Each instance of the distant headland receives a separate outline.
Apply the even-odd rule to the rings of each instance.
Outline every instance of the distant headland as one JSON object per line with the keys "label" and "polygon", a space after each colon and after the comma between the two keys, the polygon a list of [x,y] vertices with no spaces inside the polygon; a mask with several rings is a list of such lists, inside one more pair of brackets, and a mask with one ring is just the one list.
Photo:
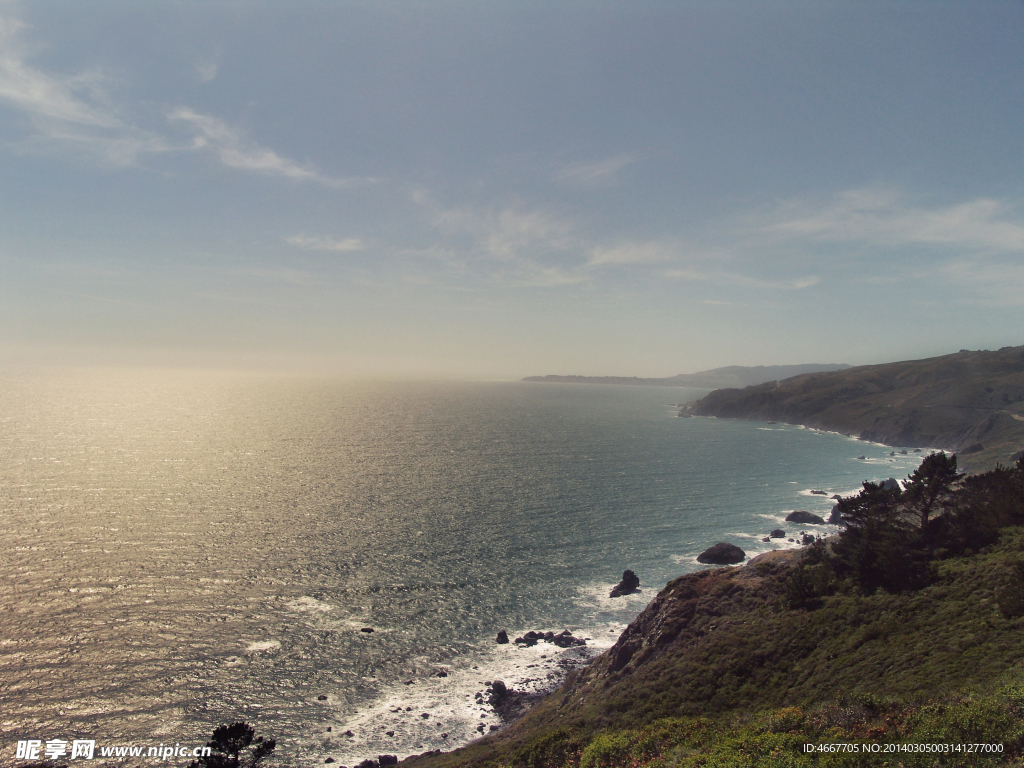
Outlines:
{"label": "distant headland", "polygon": [[798,365],[756,366],[751,367],[730,366],[689,374],[681,374],[671,377],[655,378],[605,376],[552,375],[527,377],[522,380],[528,382],[587,384],[625,385],[680,387],[715,389],[744,387],[788,378],[799,375],[848,369],[850,365],[840,364],[803,364]]}
{"label": "distant headland", "polygon": [[706,416],[784,422],[838,432],[894,446],[943,448],[957,453],[961,468],[976,472],[1018,460],[1024,448],[1024,345],[992,351],[961,351],[957,353],[926,359],[856,367],[839,371],[811,373],[743,388],[723,388],[681,408],[681,415]]}

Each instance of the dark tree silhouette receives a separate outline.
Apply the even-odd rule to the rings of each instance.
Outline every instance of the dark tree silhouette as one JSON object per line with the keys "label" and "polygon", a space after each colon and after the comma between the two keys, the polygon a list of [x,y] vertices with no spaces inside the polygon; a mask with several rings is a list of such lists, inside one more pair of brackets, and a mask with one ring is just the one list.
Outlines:
{"label": "dark tree silhouette", "polygon": [[211,741],[207,744],[213,753],[190,763],[189,768],[255,768],[263,763],[264,759],[275,751],[276,743],[274,739],[254,738],[254,728],[246,722],[239,722],[229,725],[222,725],[214,730]]}
{"label": "dark tree silhouette", "polygon": [[907,479],[903,499],[907,509],[914,517],[920,528],[927,526],[931,514],[940,509],[952,499],[955,488],[962,476],[957,470],[957,460],[955,455],[947,456],[944,452],[932,453],[924,459],[921,464]]}
{"label": "dark tree silhouette", "polygon": [[879,484],[864,482],[862,492],[854,497],[845,498],[839,502],[839,510],[847,527],[843,534],[833,546],[835,571],[840,575],[850,576],[865,593],[870,594],[879,588],[894,592],[921,587],[927,580],[927,568],[923,564],[916,530],[901,519],[901,492],[899,488],[886,488]]}

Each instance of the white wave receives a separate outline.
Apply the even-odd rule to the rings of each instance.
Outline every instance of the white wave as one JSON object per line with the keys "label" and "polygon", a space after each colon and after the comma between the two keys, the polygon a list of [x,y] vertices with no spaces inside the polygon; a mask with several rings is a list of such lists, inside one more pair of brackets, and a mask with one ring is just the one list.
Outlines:
{"label": "white wave", "polygon": [[286,603],[287,606],[293,610],[301,612],[321,612],[325,613],[333,610],[333,606],[318,600],[310,596],[302,596]]}
{"label": "white wave", "polygon": [[270,640],[266,641],[259,641],[251,642],[246,649],[245,653],[252,653],[279,649],[281,646],[280,642],[275,640]]}

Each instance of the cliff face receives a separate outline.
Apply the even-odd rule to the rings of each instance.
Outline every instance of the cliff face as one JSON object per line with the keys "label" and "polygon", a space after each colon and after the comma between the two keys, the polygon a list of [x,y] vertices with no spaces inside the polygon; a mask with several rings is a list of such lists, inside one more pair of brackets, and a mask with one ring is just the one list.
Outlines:
{"label": "cliff face", "polygon": [[847,434],[895,446],[944,448],[958,453],[961,466],[971,471],[989,468],[1000,462],[1008,465],[1024,446],[1024,347],[1008,347],[995,352],[963,352],[930,359],[852,368],[840,371],[804,375],[740,389],[716,390],[690,407],[689,414],[795,423]]}

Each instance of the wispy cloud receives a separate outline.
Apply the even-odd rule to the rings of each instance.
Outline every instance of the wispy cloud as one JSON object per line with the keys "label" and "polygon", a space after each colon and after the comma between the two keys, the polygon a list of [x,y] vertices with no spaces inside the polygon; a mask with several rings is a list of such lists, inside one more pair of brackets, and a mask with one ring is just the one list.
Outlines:
{"label": "wispy cloud", "polygon": [[41,151],[69,149],[95,157],[117,165],[130,165],[143,152],[162,152],[171,149],[170,144],[159,134],[142,129],[123,118],[114,107],[108,91],[109,79],[98,71],[87,71],[68,76],[49,74],[30,64],[20,38],[27,26],[15,19],[0,17],[0,100],[13,107],[28,119],[32,132],[31,137],[20,145],[23,149]]}
{"label": "wispy cloud", "polygon": [[293,180],[314,182],[328,186],[338,187],[353,183],[354,179],[336,179],[325,176],[312,169],[303,166],[249,139],[239,130],[230,126],[218,118],[198,113],[187,107],[177,107],[168,116],[170,120],[184,123],[193,133],[193,147],[202,150],[209,150],[217,156],[221,163],[232,168],[282,176]]}
{"label": "wispy cloud", "polygon": [[217,76],[219,68],[218,62],[213,59],[200,59],[194,63],[194,69],[201,83],[207,83],[213,81]]}
{"label": "wispy cloud", "polygon": [[897,247],[909,245],[943,246],[991,252],[1024,252],[1024,223],[1015,207],[996,199],[980,198],[956,204],[929,208],[909,203],[904,196],[891,191],[855,190],[842,193],[826,206],[816,207],[793,204],[779,211],[783,218],[767,227],[768,231],[787,237],[819,241],[860,242],[880,246]]}
{"label": "wispy cloud", "polygon": [[671,269],[664,272],[666,278],[695,282],[705,282],[724,287],[747,287],[759,289],[788,290],[801,290],[812,287],[821,283],[821,278],[815,275],[809,275],[787,279],[767,279],[738,271],[712,270],[704,271],[692,269]]}
{"label": "wispy cloud", "polygon": [[[18,145],[22,150],[45,152],[68,152],[95,158],[119,166],[135,165],[141,156],[161,153],[194,151],[209,152],[228,167],[332,187],[342,187],[372,179],[333,178],[285,157],[245,136],[243,132],[216,117],[201,114],[185,106],[174,108],[165,116],[173,123],[185,126],[191,138],[178,140],[165,122],[147,129],[138,125],[119,108],[110,92],[113,81],[97,69],[70,75],[48,73],[30,63],[27,50],[21,39],[28,27],[17,19],[0,17],[0,101],[15,109],[27,119],[31,134]],[[195,65],[197,73],[205,83],[217,75],[216,60],[202,60]]]}
{"label": "wispy cloud", "polygon": [[610,247],[603,247],[599,246],[592,249],[589,265],[593,266],[612,265],[631,265],[661,263],[670,261],[677,257],[677,252],[665,243],[654,241],[638,243],[629,242]]}
{"label": "wispy cloud", "polygon": [[506,207],[498,212],[482,212],[467,208],[460,208],[437,212],[433,218],[433,225],[444,233],[470,236],[479,252],[489,257],[507,260],[569,251],[580,248],[580,240],[574,236],[572,225],[543,211],[524,211]]}
{"label": "wispy cloud", "polygon": [[571,165],[557,171],[552,177],[556,181],[587,185],[603,181],[615,175],[618,171],[634,162],[638,158],[631,154],[623,154],[600,161]]}
{"label": "wispy cloud", "polygon": [[18,38],[25,25],[16,20],[0,18],[0,97],[35,116],[83,126],[110,128],[124,127],[122,122],[104,103],[103,78],[98,72],[88,72],[70,77],[56,77],[48,75],[26,63]]}
{"label": "wispy cloud", "polygon": [[340,240],[328,237],[310,237],[300,232],[300,234],[286,238],[286,242],[306,250],[345,252],[364,250],[365,245],[362,240],[355,238],[347,238]]}

